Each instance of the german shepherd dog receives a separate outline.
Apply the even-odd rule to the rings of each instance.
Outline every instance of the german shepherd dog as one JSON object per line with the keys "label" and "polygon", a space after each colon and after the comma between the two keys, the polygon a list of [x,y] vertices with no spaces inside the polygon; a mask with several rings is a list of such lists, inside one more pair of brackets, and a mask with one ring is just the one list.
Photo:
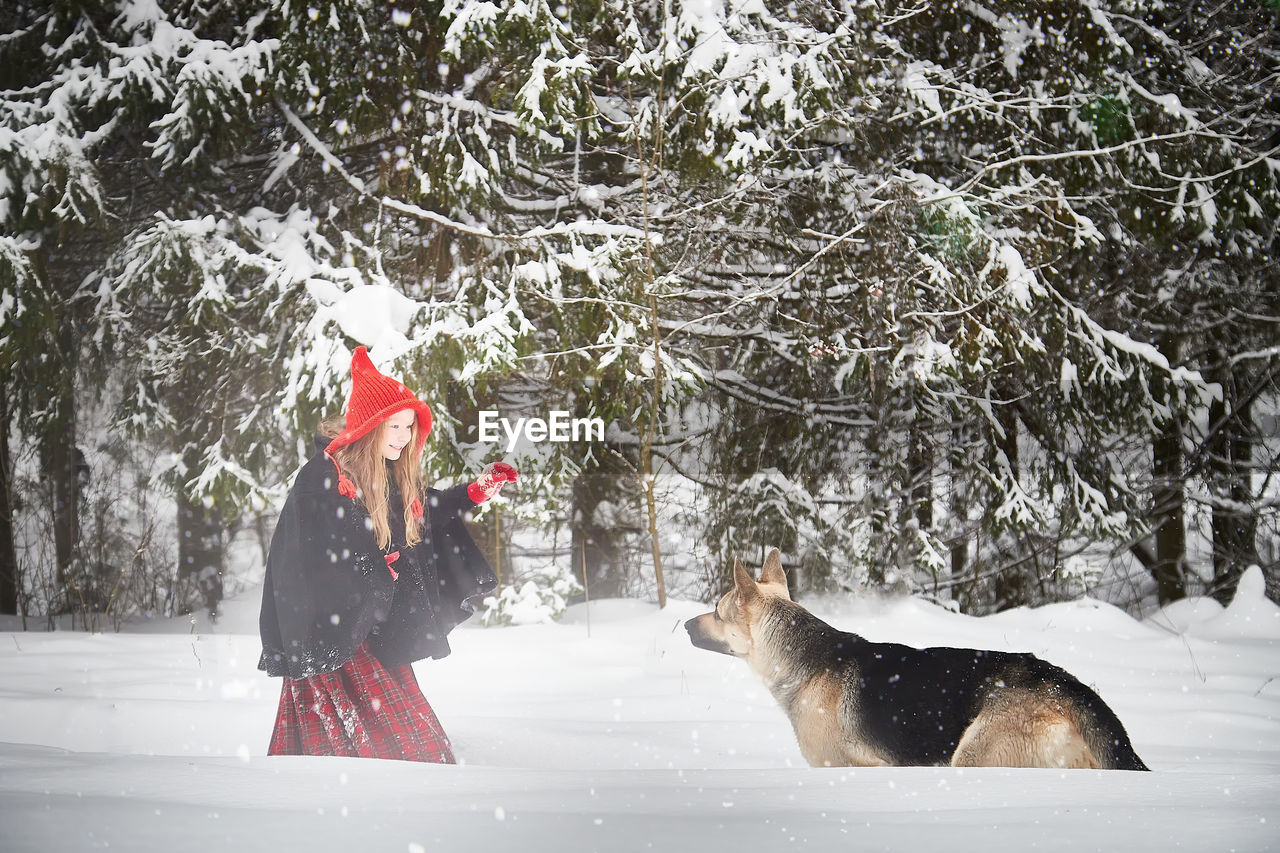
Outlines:
{"label": "german shepherd dog", "polygon": [[791,601],[778,550],[768,554],[758,583],[735,561],[735,586],[718,601],[715,611],[689,620],[685,625],[694,646],[742,658],[763,680],[791,720],[803,756],[813,766],[901,766],[932,765],[1149,770],[1133,748],[1121,721],[1096,693],[1067,672],[1030,654],[953,648],[917,648],[891,643],[872,643],[855,634],[839,631]]}

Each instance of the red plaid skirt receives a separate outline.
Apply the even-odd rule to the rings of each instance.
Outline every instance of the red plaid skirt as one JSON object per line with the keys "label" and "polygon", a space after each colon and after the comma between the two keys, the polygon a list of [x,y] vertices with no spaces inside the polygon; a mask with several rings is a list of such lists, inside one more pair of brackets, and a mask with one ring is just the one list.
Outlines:
{"label": "red plaid skirt", "polygon": [[337,671],[296,679],[284,678],[275,727],[268,750],[268,755],[311,755],[379,758],[455,764],[450,741],[420,689],[411,666],[385,667],[364,645]]}

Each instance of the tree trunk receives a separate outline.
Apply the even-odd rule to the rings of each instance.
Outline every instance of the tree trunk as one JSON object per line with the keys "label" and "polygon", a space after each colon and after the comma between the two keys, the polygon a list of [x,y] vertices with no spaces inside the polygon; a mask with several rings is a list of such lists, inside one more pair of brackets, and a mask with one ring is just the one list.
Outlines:
{"label": "tree trunk", "polygon": [[[1016,546],[1010,548],[1008,556],[1013,558],[996,574],[994,582],[994,605],[996,610],[1003,610],[1029,603],[1024,565],[1024,561],[1016,558]],[[1020,475],[1020,457],[1018,440],[1019,430],[1019,420],[1011,409],[1004,407],[997,410],[997,416],[1004,435],[992,435],[996,450],[1004,455],[1010,468],[1011,477],[1017,480]]]}
{"label": "tree trunk", "polygon": [[47,437],[44,443],[43,466],[49,484],[52,509],[57,581],[60,591],[65,593],[69,584],[73,583],[75,551],[79,538],[79,492],[76,474],[76,454],[74,444],[74,422],[64,424],[65,431]]}
{"label": "tree trunk", "polygon": [[894,573],[898,558],[897,536],[893,532],[893,514],[892,494],[894,487],[884,461],[884,451],[882,445],[882,433],[887,428],[882,418],[868,430],[863,443],[867,457],[867,473],[868,487],[865,491],[862,513],[869,521],[871,536],[871,561],[868,567],[868,580],[875,585],[885,585]]}
{"label": "tree trunk", "polygon": [[[1155,556],[1152,573],[1157,583],[1159,603],[1164,604],[1186,597],[1184,569],[1186,541],[1185,526],[1185,483],[1183,479],[1183,421],[1167,379],[1165,400],[1170,410],[1170,416],[1153,440],[1153,478],[1152,499],[1155,534]],[[1160,349],[1172,365],[1176,362],[1177,344],[1167,339],[1161,343]]]}
{"label": "tree trunk", "polygon": [[76,609],[87,610],[93,607],[92,592],[81,583],[75,565],[80,533],[80,508],[79,470],[83,460],[76,447],[77,427],[74,393],[74,347],[68,344],[70,322],[64,320],[59,322],[58,345],[61,350],[48,378],[55,389],[50,400],[55,414],[41,439],[41,463],[47,482],[52,519],[55,556],[56,601],[52,612],[70,612]]}
{"label": "tree trunk", "polygon": [[79,543],[81,502],[78,475],[83,458],[77,451],[77,418],[75,393],[79,346],[76,304],[71,295],[58,296],[55,281],[66,281],[73,273],[65,269],[54,270],[47,249],[51,239],[30,256],[38,277],[47,283],[53,296],[49,308],[47,336],[40,344],[47,349],[33,361],[34,376],[30,380],[41,389],[38,404],[45,407],[45,414],[40,420],[38,442],[40,462],[46,484],[55,550],[54,587],[49,596],[49,614],[93,610],[94,602],[87,576],[75,571],[76,552]]}
{"label": "tree trunk", "polygon": [[658,529],[655,490],[656,485],[652,466],[651,435],[641,447],[641,472],[642,484],[645,497],[651,548],[651,555],[654,567],[658,604],[660,609],[665,608],[667,601],[666,585],[661,554],[661,542]]}
{"label": "tree trunk", "polygon": [[[923,553],[922,540],[932,532],[933,520],[932,481],[933,477],[934,455],[927,430],[914,403],[914,393],[907,398],[913,415],[907,429],[906,468],[906,479],[898,527],[901,552],[900,565],[913,566],[918,570],[925,568],[921,558]],[[936,568],[932,572],[936,584],[938,572]]]}
{"label": "tree trunk", "polygon": [[587,578],[594,597],[617,597],[625,592],[625,571],[619,560],[618,550],[615,537],[619,532],[616,526],[599,522],[599,508],[609,500],[611,478],[598,470],[581,473],[575,478],[572,491],[573,499],[573,513],[571,525],[573,566],[576,574]]}
{"label": "tree trunk", "polygon": [[910,441],[908,465],[910,481],[909,490],[912,512],[921,532],[929,532],[933,526],[933,512],[932,485],[934,461],[934,453],[928,432],[920,417],[915,417],[910,428]]}
{"label": "tree trunk", "polygon": [[1251,480],[1253,459],[1253,433],[1252,400],[1236,400],[1243,384],[1234,376],[1228,376],[1222,384],[1225,399],[1210,406],[1209,425],[1223,424],[1218,434],[1211,443],[1208,462],[1215,501],[1212,514],[1213,556],[1213,579],[1211,594],[1224,605],[1232,600],[1240,576],[1248,566],[1259,562],[1256,544],[1258,520],[1252,508],[1253,492]]}
{"label": "tree trunk", "polygon": [[[666,584],[661,552],[655,494],[656,484],[653,464],[652,449],[657,436],[657,426],[661,413],[662,398],[661,391],[662,380],[661,335],[657,299],[651,291],[649,295],[650,321],[652,334],[654,362],[650,408],[641,448],[641,476],[645,498],[658,605],[660,609],[665,608],[667,601]],[[652,261],[650,253],[649,286],[654,287]]]}
{"label": "tree trunk", "polygon": [[194,579],[204,607],[215,621],[218,617],[220,604],[223,598],[224,554],[224,538],[225,526],[219,513],[191,500],[184,493],[178,496],[179,554],[179,577]]}
{"label": "tree trunk", "polygon": [[12,470],[9,435],[8,388],[0,396],[0,614],[18,614],[18,605],[20,597],[18,564],[16,553],[16,539],[13,518],[14,507],[9,499],[12,492]]}
{"label": "tree trunk", "polygon": [[969,503],[967,491],[968,481],[966,474],[964,454],[967,448],[966,431],[963,425],[956,425],[951,432],[951,446],[949,454],[950,480],[950,495],[951,537],[949,545],[950,557],[950,580],[953,586],[953,596],[958,598],[959,586],[968,568],[969,556]]}

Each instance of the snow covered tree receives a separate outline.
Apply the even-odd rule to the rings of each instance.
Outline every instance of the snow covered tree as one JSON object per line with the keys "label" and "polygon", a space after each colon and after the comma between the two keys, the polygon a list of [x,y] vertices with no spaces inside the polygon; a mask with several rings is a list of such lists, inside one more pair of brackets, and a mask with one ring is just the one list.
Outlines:
{"label": "snow covered tree", "polygon": [[[820,576],[860,552],[850,579],[906,574],[971,585],[974,602],[1015,603],[1042,594],[1073,551],[1098,539],[1123,542],[1141,532],[1146,478],[1125,470],[1137,433],[1152,434],[1200,401],[1204,381],[1174,364],[1137,328],[1131,297],[1113,284],[1144,239],[1118,211],[1132,210],[1136,187],[1121,178],[1205,138],[1162,124],[1178,112],[1126,39],[1159,41],[1151,23],[1100,3],[1041,4],[998,15],[979,7],[797,4],[778,14],[754,5],[614,3],[574,5],[455,3],[400,12],[408,43],[368,52],[379,64],[353,76],[373,118],[361,148],[342,139],[360,128],[316,74],[301,134],[358,189],[375,185],[356,153],[377,150],[385,174],[402,174],[377,214],[398,251],[433,245],[436,292],[503,318],[499,356],[472,341],[427,375],[462,377],[480,394],[498,394],[518,363],[523,388],[570,389],[585,413],[603,414],[640,448],[645,424],[688,403],[680,394],[657,405],[645,389],[664,360],[645,357],[655,338],[670,370],[708,383],[718,456],[694,459],[661,452],[685,473],[721,475],[717,541],[773,537],[813,553]],[[308,10],[331,40],[369,25],[347,26],[342,5]],[[741,526],[753,506],[787,507],[769,523]],[[1151,105],[1134,128],[1123,105],[1136,95]],[[779,417],[780,430],[754,432],[760,409]],[[787,467],[750,465],[752,444]],[[390,95],[405,95],[393,116],[375,112]],[[315,63],[341,55],[333,44]],[[996,577],[996,591],[972,583]]]}
{"label": "snow covered tree", "polygon": [[497,452],[473,431],[479,409],[538,416],[556,408],[610,423],[608,442],[524,447],[517,523],[571,529],[572,553],[597,591],[663,593],[661,519],[683,514],[720,584],[734,557],[779,544],[801,588],[900,581],[984,610],[1078,591],[1068,567],[1081,551],[1129,550],[1150,566],[1166,599],[1185,589],[1186,510],[1209,513],[1222,588],[1257,554],[1251,541],[1276,515],[1252,477],[1261,464],[1252,407],[1272,400],[1276,195],[1274,11],[1244,1],[1217,6],[1075,0],[1063,3],[826,3],[412,0],[392,6],[345,0],[155,4],[115,0],[105,4],[18,4],[0,13],[2,198],[0,338],[18,444],[44,439],[63,566],[75,548],[75,399],[95,387],[120,401],[118,424],[169,448],[168,486],[182,504],[183,571],[203,580],[206,606],[216,607],[223,524],[264,505],[310,448],[302,437],[340,406],[350,348],[364,343],[438,408],[430,475],[457,478]]}
{"label": "snow covered tree", "polygon": [[[987,241],[996,263],[976,270],[1003,268],[1008,285],[1022,288],[1027,310],[1010,324],[985,322],[982,308],[954,307],[975,319],[963,363],[992,350],[983,338],[1009,346],[1008,359],[987,363],[953,402],[968,396],[980,406],[960,405],[964,436],[988,435],[989,453],[966,454],[970,460],[990,459],[976,484],[987,489],[984,529],[1013,531],[1022,543],[1008,556],[1021,563],[1062,564],[1053,551],[1101,538],[1120,543],[1144,531],[1144,474],[1126,468],[1132,434],[1159,435],[1204,404],[1204,379],[1161,352],[1148,321],[1161,293],[1168,294],[1170,260],[1202,238],[1255,244],[1275,220],[1275,183],[1257,129],[1247,130],[1239,117],[1258,103],[1244,88],[1215,94],[1210,83],[1218,80],[1183,46],[1203,43],[1173,31],[1186,19],[1161,5],[1082,3],[1028,4],[994,13],[977,4],[890,8],[883,30],[894,49],[886,59],[901,94],[884,124],[903,133],[897,145],[912,152],[912,171],[938,183],[914,179],[921,202],[962,214],[943,219],[936,237],[974,249]],[[1235,28],[1217,29],[1199,9],[1192,16],[1218,41],[1236,39]],[[1241,7],[1242,23],[1261,34],[1266,12]],[[1235,117],[1216,118],[1209,108],[1215,101],[1236,104]],[[1216,196],[1231,200],[1231,217],[1213,218]],[[971,232],[957,234],[952,223],[968,221]],[[1177,234],[1160,229],[1189,220]],[[948,340],[945,352],[964,353]]]}
{"label": "snow covered tree", "polygon": [[[167,250],[183,227],[171,215],[214,203],[198,195],[203,177],[222,172],[221,164],[241,147],[237,132],[250,124],[250,91],[266,69],[272,44],[250,39],[231,44],[221,36],[242,34],[236,25],[256,21],[229,3],[210,11],[197,5],[176,7],[169,15],[154,5],[125,1],[109,3],[18,4],[5,10],[5,78],[0,145],[5,151],[3,275],[15,284],[13,307],[5,312],[7,380],[15,383],[21,438],[41,443],[40,459],[51,483],[58,580],[49,607],[68,608],[73,597],[91,611],[108,605],[84,590],[103,586],[71,577],[78,555],[78,467],[86,464],[77,443],[79,398],[115,394],[139,427],[158,432],[176,426],[136,378],[137,353],[143,352],[172,374],[190,370],[206,353],[169,347],[185,330],[166,327],[165,300],[191,295],[151,285],[173,285],[174,253]],[[203,331],[202,307],[217,303],[215,279],[191,305]],[[203,412],[198,407],[181,418],[203,440]],[[182,480],[175,491],[185,499],[200,495],[198,481]],[[104,273],[114,267],[125,280],[149,284],[128,290]],[[206,270],[193,263],[187,276],[200,280]],[[103,567],[80,565],[76,571],[91,576]]]}
{"label": "snow covered tree", "polygon": [[[83,337],[93,326],[80,292],[81,282],[103,250],[91,234],[103,214],[102,186],[91,156],[102,125],[117,119],[99,105],[98,115],[85,116],[76,108],[84,103],[82,69],[107,53],[101,30],[111,26],[111,17],[95,6],[17,2],[0,13],[0,164],[0,280],[4,285],[3,307],[0,311],[0,339],[4,362],[4,397],[13,405],[5,413],[15,426],[19,441],[34,447],[55,547],[54,563],[60,587],[71,583],[78,540],[80,500],[78,495],[76,393]],[[15,476],[8,440],[3,448],[6,477]],[[27,493],[23,502],[30,507],[36,495]],[[70,607],[65,596],[55,606]],[[4,484],[12,495],[13,481]]]}
{"label": "snow covered tree", "polygon": [[[1152,14],[1150,39],[1160,39],[1163,52],[1152,76],[1174,77],[1177,97],[1160,100],[1165,112],[1177,114],[1179,128],[1196,131],[1195,144],[1181,147],[1143,182],[1151,237],[1146,248],[1160,252],[1163,268],[1144,302],[1142,316],[1153,337],[1178,350],[1184,361],[1214,383],[1215,398],[1206,412],[1197,412],[1158,446],[1168,454],[1160,463],[1177,474],[1156,503],[1173,547],[1162,550],[1158,531],[1155,557],[1164,587],[1177,594],[1207,586],[1223,602],[1231,600],[1240,573],[1259,560],[1256,539],[1260,523],[1275,529],[1276,513],[1256,483],[1253,449],[1259,438],[1253,419],[1255,402],[1275,399],[1274,323],[1280,312],[1280,271],[1277,267],[1276,223],[1280,218],[1277,174],[1280,170],[1280,111],[1272,93],[1280,80],[1280,13],[1255,3],[1193,4],[1180,14]],[[1207,513],[1207,523],[1191,525],[1205,531],[1212,551],[1211,566],[1196,568],[1177,549],[1176,501],[1180,492],[1193,521]]]}
{"label": "snow covered tree", "polygon": [[[1157,4],[1129,16],[1116,9],[1106,41],[1114,55],[1100,91],[1080,114],[1095,137],[1092,173],[1105,183],[1089,189],[1079,203],[1108,235],[1088,259],[1073,260],[1088,276],[1107,283],[1098,316],[1123,325],[1134,339],[1152,344],[1173,363],[1194,369],[1215,397],[1250,386],[1223,373],[1226,364],[1259,363],[1259,334],[1265,341],[1275,313],[1275,223],[1280,212],[1277,190],[1275,108],[1260,93],[1274,87],[1277,78],[1275,12],[1250,3],[1192,4],[1177,10]],[[1184,595],[1197,574],[1188,563],[1188,498],[1205,471],[1190,465],[1185,450],[1213,439],[1197,434],[1206,417],[1204,396],[1187,397],[1164,380],[1154,382],[1150,427],[1153,481],[1146,523],[1154,533],[1151,548],[1139,541],[1133,550],[1155,575],[1162,601]],[[1209,491],[1250,492],[1251,471],[1222,472],[1220,465]],[[1236,411],[1235,400],[1221,400],[1208,407]],[[1244,568],[1224,569],[1224,581]],[[1224,531],[1221,516],[1212,527]]]}

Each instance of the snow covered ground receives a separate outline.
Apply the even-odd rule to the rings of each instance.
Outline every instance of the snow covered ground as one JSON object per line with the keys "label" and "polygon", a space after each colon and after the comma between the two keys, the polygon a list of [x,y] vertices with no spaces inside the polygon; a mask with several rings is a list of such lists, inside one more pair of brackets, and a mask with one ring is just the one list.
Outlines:
{"label": "snow covered ground", "polygon": [[840,627],[874,639],[1033,651],[1092,683],[1118,713],[1153,773],[933,768],[815,769],[805,766],[784,716],[741,661],[691,648],[681,622],[706,608],[675,601],[664,610],[635,601],[603,601],[573,608],[562,624],[455,631],[451,658],[417,665],[417,673],[464,763],[454,767],[363,760],[264,756],[279,686],[257,671],[256,594],[233,601],[217,628],[181,621],[144,625],[122,634],[0,633],[0,849],[6,853],[86,850],[520,851],[1010,850],[1280,851],[1280,609],[1262,597],[1260,575],[1250,574],[1231,608],[1206,601],[1184,602],[1139,623],[1113,607],[1088,600],[977,619],[911,599],[816,601],[811,609]]}

